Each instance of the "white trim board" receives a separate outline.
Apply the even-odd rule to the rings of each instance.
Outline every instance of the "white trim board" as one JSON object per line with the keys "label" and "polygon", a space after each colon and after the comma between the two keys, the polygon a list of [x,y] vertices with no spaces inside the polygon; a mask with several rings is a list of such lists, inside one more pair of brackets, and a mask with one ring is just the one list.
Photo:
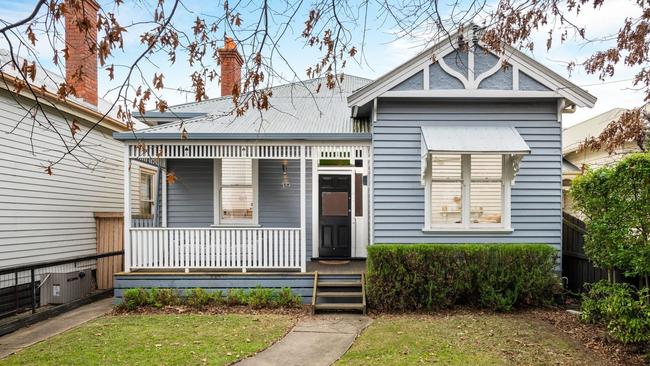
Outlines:
{"label": "white trim board", "polygon": [[[356,210],[355,201],[357,193],[355,187],[355,174],[359,173],[363,175],[367,175],[367,168],[351,166],[347,167],[342,166],[336,167],[319,167],[315,159],[312,168],[312,257],[319,258],[320,225],[319,218],[319,177],[321,174],[326,175],[346,175],[350,176],[351,207],[350,218],[351,252],[351,258],[366,257],[367,252],[366,248],[358,248],[359,245],[369,245],[369,235],[365,235],[365,239],[366,243],[359,243],[357,239],[357,229],[358,221],[365,226],[365,231],[369,233],[368,227],[369,219],[368,200],[369,198],[367,186],[362,186],[362,190],[361,194],[365,196],[363,201],[364,216],[356,217]],[[370,176],[366,179],[370,180]]]}

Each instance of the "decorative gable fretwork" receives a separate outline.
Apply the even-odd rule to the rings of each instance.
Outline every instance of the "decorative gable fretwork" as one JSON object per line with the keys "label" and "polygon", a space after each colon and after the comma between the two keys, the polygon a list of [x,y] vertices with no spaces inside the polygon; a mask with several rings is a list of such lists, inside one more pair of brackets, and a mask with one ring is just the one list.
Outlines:
{"label": "decorative gable fretwork", "polygon": [[551,91],[551,89],[523,72],[515,65],[508,61],[508,57],[503,55],[497,56],[481,46],[471,46],[468,50],[450,49],[436,55],[435,62],[423,66],[422,70],[415,73],[390,89],[390,91],[457,89],[475,90],[480,89],[523,91]]}
{"label": "decorative gable fretwork", "polygon": [[[465,28],[462,34],[458,32],[442,40],[371,83],[364,86],[352,93],[348,98],[348,106],[362,108],[378,98],[431,98],[454,99],[468,98],[510,100],[521,98],[548,99],[562,99],[562,106],[592,107],[596,100],[594,96],[519,50],[507,45],[498,54],[488,49],[480,39],[469,34],[469,29]],[[471,44],[459,46],[460,39],[472,39]]]}

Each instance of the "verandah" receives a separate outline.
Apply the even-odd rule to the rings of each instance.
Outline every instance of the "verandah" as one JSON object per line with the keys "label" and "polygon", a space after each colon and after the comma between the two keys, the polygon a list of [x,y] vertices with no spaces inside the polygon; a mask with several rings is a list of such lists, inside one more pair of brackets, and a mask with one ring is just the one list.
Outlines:
{"label": "verandah", "polygon": [[[132,144],[125,146],[125,167],[124,171],[125,185],[125,271],[152,269],[172,269],[189,271],[193,269],[238,270],[293,270],[306,271],[307,250],[306,169],[307,159],[311,160],[313,173],[320,159],[335,159],[350,160],[351,164],[360,159],[368,161],[369,147],[355,144],[342,145],[279,143],[269,144],[185,141],[179,142],[150,143],[145,146]],[[299,161],[300,227],[263,227],[246,222],[231,221],[208,227],[167,227],[167,184],[163,179],[159,227],[133,227],[131,188],[127,186],[131,180],[130,161],[157,158],[163,168],[169,159],[209,159],[233,161],[237,159]]]}

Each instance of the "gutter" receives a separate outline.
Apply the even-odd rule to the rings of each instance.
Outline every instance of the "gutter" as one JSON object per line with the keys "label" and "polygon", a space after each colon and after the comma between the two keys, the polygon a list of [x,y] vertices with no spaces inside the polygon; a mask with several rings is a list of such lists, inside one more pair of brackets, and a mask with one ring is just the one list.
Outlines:
{"label": "gutter", "polygon": [[150,133],[136,132],[114,132],[113,138],[124,141],[147,140],[178,140],[182,141],[191,140],[195,141],[198,140],[291,140],[314,141],[362,141],[364,140],[371,141],[371,133],[211,133],[188,133],[187,138],[183,139],[180,133],[158,133],[154,132]]}

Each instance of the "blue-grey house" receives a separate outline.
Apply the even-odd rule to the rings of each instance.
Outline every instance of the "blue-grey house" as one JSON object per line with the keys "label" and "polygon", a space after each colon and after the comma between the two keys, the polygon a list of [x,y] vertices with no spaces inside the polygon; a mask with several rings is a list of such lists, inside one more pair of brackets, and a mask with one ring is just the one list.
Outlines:
{"label": "blue-grey house", "polygon": [[[302,283],[305,299],[311,298],[315,260],[365,258],[367,246],[376,243],[545,243],[561,249],[562,154],[561,131],[562,114],[594,105],[596,98],[526,55],[509,47],[500,56],[487,51],[478,40],[462,46],[461,41],[476,39],[468,35],[446,39],[374,81],[345,74],[339,86],[316,90],[323,80],[316,79],[274,87],[270,110],[234,117],[230,96],[174,106],[169,112],[145,114],[141,119],[155,126],[135,133],[116,133],[115,138],[125,141],[125,160],[155,159],[172,179],[160,179],[155,227],[132,227],[128,218],[133,189],[126,189],[125,257],[127,274],[118,275],[123,287],[146,284],[145,280],[155,278],[157,286],[196,287],[255,286],[263,275],[268,286],[287,286],[290,278]],[[235,49],[222,49],[221,62],[238,73],[242,60]],[[213,286],[215,272],[238,270],[240,274]],[[131,182],[127,163],[125,182]],[[222,85],[222,90],[232,90],[232,85]]]}

